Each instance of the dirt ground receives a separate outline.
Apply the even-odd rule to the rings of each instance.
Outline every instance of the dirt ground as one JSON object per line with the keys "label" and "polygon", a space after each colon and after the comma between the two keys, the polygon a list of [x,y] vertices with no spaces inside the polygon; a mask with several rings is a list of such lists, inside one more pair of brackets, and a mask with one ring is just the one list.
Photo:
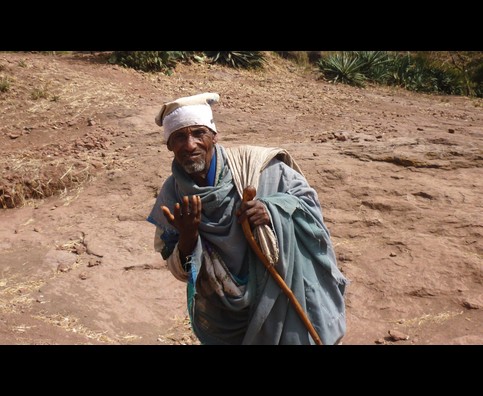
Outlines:
{"label": "dirt ground", "polygon": [[219,92],[222,101],[213,108],[220,142],[227,147],[242,144],[278,146],[290,151],[319,195],[326,224],[330,230],[341,270],[351,282],[346,295],[348,330],[343,344],[483,344],[483,237],[483,103],[481,99],[420,94],[390,87],[368,87],[363,89],[331,84],[317,78],[317,73],[268,53],[269,61],[263,71],[247,71],[200,63],[178,66],[172,76],[143,73],[104,63],[102,54],[45,55],[38,53],[0,53],[0,77],[8,78],[10,89],[0,93],[0,191],[4,207],[14,203],[19,207],[0,210],[0,344],[197,344],[186,316],[185,285],[175,280],[153,248],[154,227],[145,220],[162,183],[169,174],[172,156],[161,143],[161,130],[153,120],[163,101],[206,91]]}

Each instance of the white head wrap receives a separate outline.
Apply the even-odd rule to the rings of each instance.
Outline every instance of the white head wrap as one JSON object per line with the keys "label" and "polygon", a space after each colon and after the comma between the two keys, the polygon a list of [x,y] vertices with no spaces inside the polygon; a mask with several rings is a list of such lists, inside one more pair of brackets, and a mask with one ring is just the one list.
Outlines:
{"label": "white head wrap", "polygon": [[204,93],[187,97],[183,97],[171,102],[165,103],[155,118],[156,125],[164,127],[164,141],[167,142],[170,134],[184,127],[196,125],[203,125],[209,128],[214,132],[217,132],[211,108],[211,104],[215,103],[219,101],[219,94],[215,93]]}

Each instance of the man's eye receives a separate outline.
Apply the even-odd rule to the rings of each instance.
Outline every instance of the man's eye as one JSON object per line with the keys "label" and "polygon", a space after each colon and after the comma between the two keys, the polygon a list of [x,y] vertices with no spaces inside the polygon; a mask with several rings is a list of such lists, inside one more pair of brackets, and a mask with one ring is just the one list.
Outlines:
{"label": "man's eye", "polygon": [[206,133],[206,131],[202,130],[197,130],[193,132],[193,136],[197,138],[202,138]]}

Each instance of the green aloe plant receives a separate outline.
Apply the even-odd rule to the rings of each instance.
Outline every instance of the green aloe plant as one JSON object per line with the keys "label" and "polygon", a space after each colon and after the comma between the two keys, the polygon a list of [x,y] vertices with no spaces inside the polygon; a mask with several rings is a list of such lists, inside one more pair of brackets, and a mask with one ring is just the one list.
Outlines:
{"label": "green aloe plant", "polygon": [[366,79],[363,73],[364,62],[354,52],[342,51],[343,52],[338,52],[320,60],[318,64],[319,69],[328,80],[335,83],[340,82],[355,86],[363,87]]}

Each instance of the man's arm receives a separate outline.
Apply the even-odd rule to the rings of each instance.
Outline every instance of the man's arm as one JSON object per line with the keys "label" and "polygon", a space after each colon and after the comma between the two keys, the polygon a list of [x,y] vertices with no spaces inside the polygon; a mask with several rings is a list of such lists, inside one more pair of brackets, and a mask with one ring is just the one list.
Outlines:
{"label": "man's arm", "polygon": [[198,229],[201,219],[201,208],[202,210],[201,198],[197,195],[191,197],[191,203],[188,196],[184,196],[183,199],[182,204],[176,202],[174,209],[174,214],[172,214],[168,207],[164,206],[161,207],[163,213],[169,223],[179,231],[179,239],[177,244],[178,258],[183,265],[188,261],[188,258],[192,253],[196,246],[199,234]]}
{"label": "man's arm", "polygon": [[160,227],[156,227],[154,245],[155,251],[159,252],[165,260],[168,268],[175,278],[183,282],[188,282],[188,274],[182,264],[179,255],[178,244],[176,243],[171,253],[170,254],[167,248],[166,249],[166,244],[162,237],[163,231]]}

